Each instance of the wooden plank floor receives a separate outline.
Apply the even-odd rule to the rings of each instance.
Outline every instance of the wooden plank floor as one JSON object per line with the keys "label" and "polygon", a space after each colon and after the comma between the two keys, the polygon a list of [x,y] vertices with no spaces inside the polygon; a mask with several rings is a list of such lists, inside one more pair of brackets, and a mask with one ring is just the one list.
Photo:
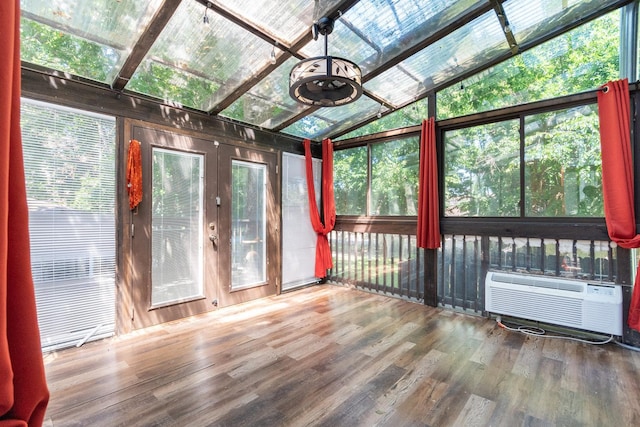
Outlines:
{"label": "wooden plank floor", "polygon": [[593,346],[574,342],[531,337],[498,328],[493,321],[332,285],[321,285],[225,309],[44,356],[51,397],[45,425],[62,426],[467,426],[640,426],[640,354],[615,345]]}

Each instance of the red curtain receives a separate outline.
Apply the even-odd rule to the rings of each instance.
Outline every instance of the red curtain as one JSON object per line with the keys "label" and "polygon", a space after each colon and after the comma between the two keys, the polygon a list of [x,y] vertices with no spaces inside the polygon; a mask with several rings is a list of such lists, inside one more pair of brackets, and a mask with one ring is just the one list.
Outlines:
{"label": "red curtain", "polygon": [[430,249],[435,249],[440,247],[441,238],[439,224],[439,209],[438,176],[435,142],[435,121],[433,117],[423,121],[422,126],[420,140],[419,181],[418,195],[417,240],[418,247]]}
{"label": "red curtain", "polygon": [[313,176],[312,159],[310,149],[310,140],[305,139],[303,143],[305,152],[306,177],[308,189],[308,196],[310,211],[310,217],[313,228],[317,235],[315,267],[315,276],[319,278],[325,278],[327,270],[333,267],[330,247],[327,236],[334,228],[336,217],[333,181],[333,145],[330,139],[325,139],[322,143],[322,201],[324,217],[324,225],[321,219],[316,201]]}
{"label": "red curtain", "polygon": [[141,147],[139,141],[132,139],[129,144],[127,167],[127,187],[129,198],[129,203],[130,209],[134,209],[142,200],[143,193],[142,192],[142,172]]}
{"label": "red curtain", "polygon": [[[605,218],[610,239],[625,248],[635,248],[640,247],[640,235],[636,234],[636,229],[634,203],[634,184],[633,165],[631,152],[630,123],[629,92],[628,79],[606,83],[597,94],[599,114],[602,164],[602,176]],[[640,331],[640,266],[639,264],[633,291],[627,324],[632,328]]]}
{"label": "red curtain", "polygon": [[0,26],[3,30],[0,40],[0,263],[0,426],[37,426],[42,424],[49,396],[45,376],[37,320],[33,282],[31,273],[27,207],[20,125],[20,64],[19,31],[20,21],[19,0],[2,0],[0,4]]}

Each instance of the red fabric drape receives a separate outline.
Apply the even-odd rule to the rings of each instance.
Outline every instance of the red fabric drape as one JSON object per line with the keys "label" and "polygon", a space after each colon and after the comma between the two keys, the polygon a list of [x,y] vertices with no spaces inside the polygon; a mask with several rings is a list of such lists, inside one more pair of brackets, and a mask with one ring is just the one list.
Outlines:
{"label": "red fabric drape", "polygon": [[317,235],[315,267],[315,276],[323,279],[326,275],[326,270],[333,267],[331,252],[327,236],[334,228],[336,217],[333,181],[333,145],[330,139],[325,139],[322,143],[322,201],[324,217],[324,225],[321,219],[316,201],[313,176],[312,159],[310,149],[310,140],[305,139],[303,143],[305,152],[306,177],[308,189],[308,196],[310,211],[310,218],[313,228]]}
{"label": "red fabric drape", "polygon": [[129,198],[130,209],[133,209],[141,202],[143,193],[142,190],[142,169],[141,150],[140,143],[135,139],[130,141],[129,145],[127,167],[127,187]]}
{"label": "red fabric drape", "polygon": [[419,181],[418,195],[417,240],[418,247],[430,249],[435,249],[440,247],[441,238],[439,224],[439,209],[438,176],[435,142],[435,121],[433,117],[423,121],[422,126],[420,140]]}
{"label": "red fabric drape", "polygon": [[42,424],[49,396],[44,371],[37,319],[33,281],[31,273],[27,205],[20,125],[20,64],[19,31],[20,21],[19,0],[5,0],[0,2],[0,26],[3,30],[0,40],[0,426],[37,426]]}
{"label": "red fabric drape", "polygon": [[[640,236],[636,232],[634,201],[634,183],[633,166],[631,153],[629,91],[628,80],[625,79],[607,83],[597,95],[599,112],[602,164],[602,177],[605,217],[608,232],[610,239],[625,248],[640,248]],[[640,331],[640,264],[637,273],[627,322],[630,327]]]}

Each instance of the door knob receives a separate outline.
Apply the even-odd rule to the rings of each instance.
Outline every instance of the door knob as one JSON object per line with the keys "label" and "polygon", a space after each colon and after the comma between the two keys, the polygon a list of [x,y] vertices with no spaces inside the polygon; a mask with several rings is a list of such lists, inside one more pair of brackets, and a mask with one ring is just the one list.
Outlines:
{"label": "door knob", "polygon": [[210,235],[209,236],[209,240],[212,242],[214,246],[217,246],[218,235],[213,233],[215,230],[215,223],[211,222],[210,224],[209,222],[209,228],[211,231]]}

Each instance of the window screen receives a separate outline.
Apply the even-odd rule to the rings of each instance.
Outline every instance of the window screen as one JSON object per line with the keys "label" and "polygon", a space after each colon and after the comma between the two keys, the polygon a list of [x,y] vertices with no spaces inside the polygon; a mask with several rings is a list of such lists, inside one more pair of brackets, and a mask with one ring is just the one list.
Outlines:
{"label": "window screen", "polygon": [[445,215],[450,216],[473,216],[518,217],[520,213],[520,144],[518,119],[444,132],[444,142],[445,158],[444,162],[445,196]]}
{"label": "window screen", "polygon": [[413,137],[381,143],[371,144],[371,193],[369,215],[394,216],[402,216],[417,215],[417,198],[419,166],[419,137]]}

